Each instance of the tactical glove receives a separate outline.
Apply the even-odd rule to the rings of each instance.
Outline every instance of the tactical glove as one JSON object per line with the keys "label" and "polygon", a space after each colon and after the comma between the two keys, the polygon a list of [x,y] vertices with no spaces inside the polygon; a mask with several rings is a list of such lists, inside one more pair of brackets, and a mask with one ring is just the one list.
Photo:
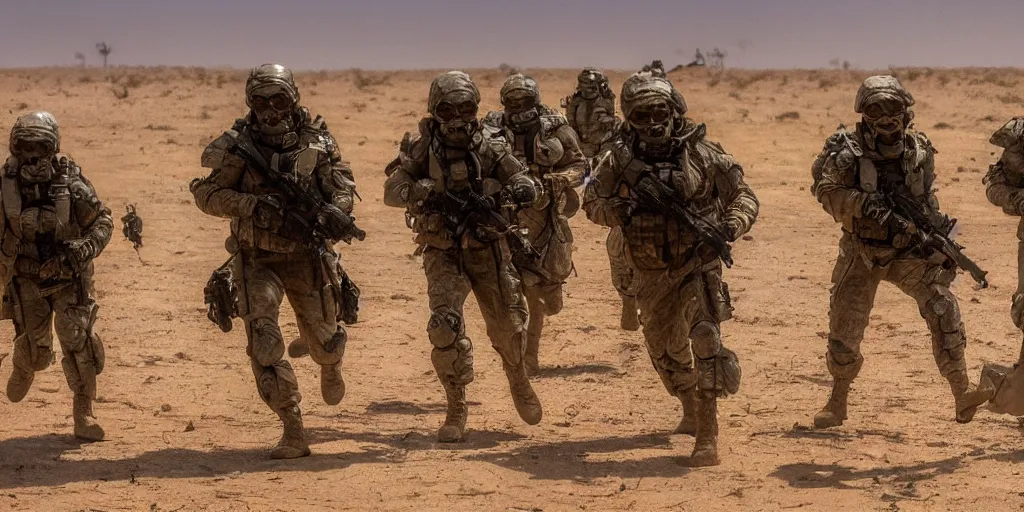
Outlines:
{"label": "tactical glove", "polygon": [[317,214],[317,222],[323,233],[327,237],[332,240],[340,240],[346,237],[352,230],[354,223],[352,218],[334,205],[330,204],[325,204]]}
{"label": "tactical glove", "polygon": [[274,232],[278,231],[282,225],[284,220],[283,206],[280,200],[276,196],[268,195],[262,195],[257,198],[257,202],[253,210],[253,221],[256,227]]}

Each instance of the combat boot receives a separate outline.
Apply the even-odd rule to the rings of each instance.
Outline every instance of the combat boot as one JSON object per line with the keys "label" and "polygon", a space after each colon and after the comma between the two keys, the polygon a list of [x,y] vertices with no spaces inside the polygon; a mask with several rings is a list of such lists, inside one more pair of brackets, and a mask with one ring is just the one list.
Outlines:
{"label": "combat boot", "polygon": [[689,461],[692,467],[714,466],[720,464],[718,453],[718,443],[717,398],[713,392],[701,392],[697,402],[697,424],[695,445]]}
{"label": "combat boot", "polygon": [[622,302],[620,318],[620,326],[623,330],[630,331],[635,331],[639,330],[641,325],[639,319],[637,302],[635,297],[623,297]]}
{"label": "combat boot", "polygon": [[464,432],[468,414],[468,407],[466,399],[466,389],[465,385],[444,384],[447,403],[447,409],[445,421],[438,431],[437,436],[438,441],[444,443],[451,443],[463,441]]}
{"label": "combat boot", "polygon": [[309,355],[309,348],[307,343],[300,337],[290,342],[288,346],[288,356],[295,359],[305,357]]}
{"label": "combat boot", "polygon": [[697,421],[696,417],[697,403],[697,398],[695,388],[692,388],[679,392],[677,396],[682,404],[683,410],[682,417],[680,422],[673,432],[676,434],[694,435],[697,431]]}
{"label": "combat boot", "polygon": [[290,459],[304,457],[310,455],[310,450],[304,435],[303,424],[301,416],[301,412],[298,406],[292,406],[278,413],[283,423],[283,434],[277,446],[271,450],[270,456],[274,459]]}
{"label": "combat boot", "polygon": [[73,400],[74,434],[77,439],[94,442],[104,440],[105,436],[104,430],[97,422],[93,415],[92,406],[92,399],[87,395],[80,393],[75,393]]}
{"label": "combat boot", "polygon": [[346,390],[344,381],[341,370],[341,363],[337,363],[333,365],[321,365],[321,390],[324,401],[329,405],[337,405],[342,401]]}
{"label": "combat boot", "polygon": [[34,380],[35,372],[30,369],[28,369],[14,365],[13,369],[8,381],[6,391],[8,399],[13,403],[17,403],[24,399],[31,387]]}
{"label": "combat boot", "polygon": [[527,377],[524,364],[522,363],[516,366],[503,365],[508,380],[512,397],[516,410],[523,421],[530,425],[536,425],[542,420],[542,406]]}
{"label": "combat boot", "polygon": [[994,395],[993,390],[987,389],[978,389],[971,385],[966,370],[959,370],[954,372],[947,377],[955,402],[956,421],[959,423],[969,423],[973,418],[979,406],[987,402]]}
{"label": "combat boot", "polygon": [[850,387],[852,383],[852,379],[843,379],[833,377],[833,386],[828,401],[821,411],[816,414],[814,418],[814,425],[818,428],[828,428],[842,425],[847,418],[847,403]]}
{"label": "combat boot", "polygon": [[539,351],[540,333],[535,333],[527,331],[527,346],[524,358],[524,363],[527,375],[531,377],[538,375],[540,371],[539,356]]}

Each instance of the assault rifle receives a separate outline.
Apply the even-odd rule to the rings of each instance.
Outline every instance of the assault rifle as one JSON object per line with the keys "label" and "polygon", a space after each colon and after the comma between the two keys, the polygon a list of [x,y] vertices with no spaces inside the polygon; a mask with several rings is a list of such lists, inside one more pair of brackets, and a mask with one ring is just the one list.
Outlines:
{"label": "assault rifle", "polygon": [[669,215],[682,225],[696,234],[699,241],[714,250],[725,266],[731,268],[733,261],[731,254],[731,248],[727,237],[720,228],[699,215],[692,212],[687,206],[667,184],[653,177],[648,176],[640,179],[632,188],[638,196],[640,204],[647,206]]}
{"label": "assault rifle", "polygon": [[917,246],[923,249],[933,249],[938,251],[955,264],[958,268],[968,272],[981,289],[988,288],[987,272],[983,270],[963,252],[964,247],[949,238],[957,220],[942,214],[942,225],[936,225],[929,214],[921,208],[919,202],[900,192],[891,192],[883,195],[887,200],[897,223],[902,223],[912,231],[912,235],[917,238]]}
{"label": "assault rifle", "polygon": [[361,241],[365,239],[366,233],[355,225],[354,219],[313,193],[302,188],[294,177],[286,173],[273,170],[266,160],[254,145],[249,137],[239,134],[236,138],[235,153],[259,171],[274,179],[274,183],[284,195],[289,203],[296,205],[302,212],[313,213],[318,216],[322,213],[347,218],[341,222],[347,226],[342,233],[329,233],[320,222],[314,221],[311,227],[308,220],[289,208],[285,208],[283,225],[292,227],[291,231],[299,231],[305,236],[327,240],[335,237],[350,245],[353,239]]}
{"label": "assault rifle", "polygon": [[[475,213],[482,216],[501,233],[510,235],[509,242],[512,252],[523,254],[530,258],[539,258],[539,254],[526,237],[521,228],[513,225],[500,213],[494,209],[494,202],[487,197],[470,190],[464,191],[457,195],[450,190],[446,192],[446,198],[456,205],[462,213]],[[466,228],[468,217],[459,224],[458,232],[455,233],[456,237],[461,236]]]}

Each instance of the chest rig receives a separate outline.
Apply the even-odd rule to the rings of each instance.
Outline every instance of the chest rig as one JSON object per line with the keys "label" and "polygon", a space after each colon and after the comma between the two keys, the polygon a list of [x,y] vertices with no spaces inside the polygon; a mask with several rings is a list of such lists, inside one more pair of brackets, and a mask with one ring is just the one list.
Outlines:
{"label": "chest rig", "polygon": [[485,195],[485,180],[500,188],[496,181],[484,175],[484,165],[478,152],[473,149],[479,144],[479,139],[474,138],[474,143],[468,148],[456,148],[445,146],[436,135],[432,138],[428,158],[428,173],[434,184],[433,209],[441,214],[443,228],[457,245],[466,246],[465,234],[470,234],[472,238],[481,243],[490,243],[500,238],[495,230],[483,223],[480,215],[473,206],[474,199]]}
{"label": "chest rig", "polygon": [[53,159],[54,175],[50,182],[38,183],[24,183],[18,178],[16,162],[8,162],[0,182],[4,213],[11,233],[19,243],[18,256],[44,263],[57,255],[57,248],[59,243],[78,236],[77,228],[72,221],[72,198],[69,186],[71,174],[78,171],[67,157],[59,155]]}
{"label": "chest rig", "polygon": [[[926,156],[923,149],[908,147],[901,158],[885,160],[870,159],[867,155],[859,157],[856,177],[858,188],[864,192],[885,194],[896,192],[910,195],[915,198],[923,198],[928,192],[925,180],[925,170],[922,164]],[[863,240],[879,244],[887,245],[893,242],[894,232],[889,225],[881,225],[871,219],[856,217],[853,222],[854,234]]]}
{"label": "chest rig", "polygon": [[[625,169],[625,184],[632,187],[645,175],[664,183],[689,205],[692,212],[717,224],[720,216],[717,193],[707,167],[696,160],[685,145],[682,150],[663,156],[645,156],[645,149],[641,142],[636,146],[637,156]],[[693,255],[693,250],[698,240],[697,234],[690,231],[668,214],[642,202],[639,196],[629,190],[628,195],[636,205],[630,223],[624,229],[634,263],[642,268],[659,268],[689,260]]]}

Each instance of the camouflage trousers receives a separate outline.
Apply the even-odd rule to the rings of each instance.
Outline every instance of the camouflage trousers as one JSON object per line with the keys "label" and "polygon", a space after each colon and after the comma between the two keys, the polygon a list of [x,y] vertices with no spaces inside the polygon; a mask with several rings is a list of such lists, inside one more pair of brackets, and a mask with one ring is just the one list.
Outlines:
{"label": "camouflage trousers", "polygon": [[931,334],[933,356],[941,374],[946,377],[966,371],[965,355],[966,337],[957,300],[948,287],[956,276],[956,271],[922,258],[912,257],[896,259],[883,266],[869,265],[865,258],[867,250],[881,255],[892,254],[892,250],[866,249],[848,233],[844,233],[833,275],[829,314],[830,328],[828,339],[827,365],[832,377],[851,380],[856,377],[863,363],[860,346],[869,318],[878,286],[883,280],[892,283],[904,293],[914,298]]}
{"label": "camouflage trousers", "polygon": [[465,386],[474,380],[473,346],[465,331],[464,305],[469,294],[473,293],[480,309],[491,344],[508,367],[522,364],[526,346],[524,326],[527,314],[518,272],[512,264],[509,250],[504,243],[496,242],[487,246],[475,248],[441,250],[427,246],[423,254],[429,304],[431,313],[427,328],[428,337],[433,347],[431,359],[439,380],[446,385]]}
{"label": "camouflage trousers", "polygon": [[612,282],[622,301],[628,301],[636,297],[637,279],[634,271],[628,261],[628,257],[626,253],[626,244],[621,227],[615,227],[609,232],[606,242],[606,247],[609,258]]}
{"label": "camouflage trousers", "polygon": [[92,286],[90,278],[86,278],[87,297],[84,304],[80,302],[75,285],[67,284],[55,289],[43,289],[32,279],[15,277],[9,286],[8,293],[17,305],[13,314],[16,336],[11,365],[27,374],[44,370],[56,359],[53,352],[53,332],[55,331],[63,353],[62,366],[68,384],[72,392],[92,400],[96,397],[97,376],[102,372],[104,364],[104,351],[101,339],[93,329],[93,325],[96,305],[91,296]]}
{"label": "camouflage trousers", "polygon": [[[1015,326],[1019,329],[1024,329],[1024,241],[1018,242],[1018,286],[1012,298],[1011,311],[1011,318]],[[1022,347],[1022,360],[1024,360],[1024,347]]]}
{"label": "camouflage trousers", "polygon": [[[636,270],[637,298],[646,346],[652,362],[669,394],[679,396],[681,392],[691,390],[698,384],[699,368],[695,369],[695,355],[699,360],[713,361],[722,349],[719,323],[730,317],[731,308],[722,282],[720,265],[716,262],[680,275],[664,270]],[[709,381],[709,390],[713,390],[714,378]]]}
{"label": "camouflage trousers", "polygon": [[[301,399],[296,376],[289,361],[284,359],[285,344],[279,323],[280,308],[285,297],[295,313],[299,334],[308,347],[311,359],[322,366],[339,365],[342,361],[346,337],[344,328],[336,322],[336,306],[328,284],[321,276],[321,263],[306,252],[282,254],[244,251],[235,259],[234,276],[242,282],[235,281],[240,293],[239,305],[240,315],[244,322],[248,339],[247,354],[250,358],[259,394],[271,409],[278,414],[299,404]],[[325,347],[337,332],[340,343],[329,353]]]}

